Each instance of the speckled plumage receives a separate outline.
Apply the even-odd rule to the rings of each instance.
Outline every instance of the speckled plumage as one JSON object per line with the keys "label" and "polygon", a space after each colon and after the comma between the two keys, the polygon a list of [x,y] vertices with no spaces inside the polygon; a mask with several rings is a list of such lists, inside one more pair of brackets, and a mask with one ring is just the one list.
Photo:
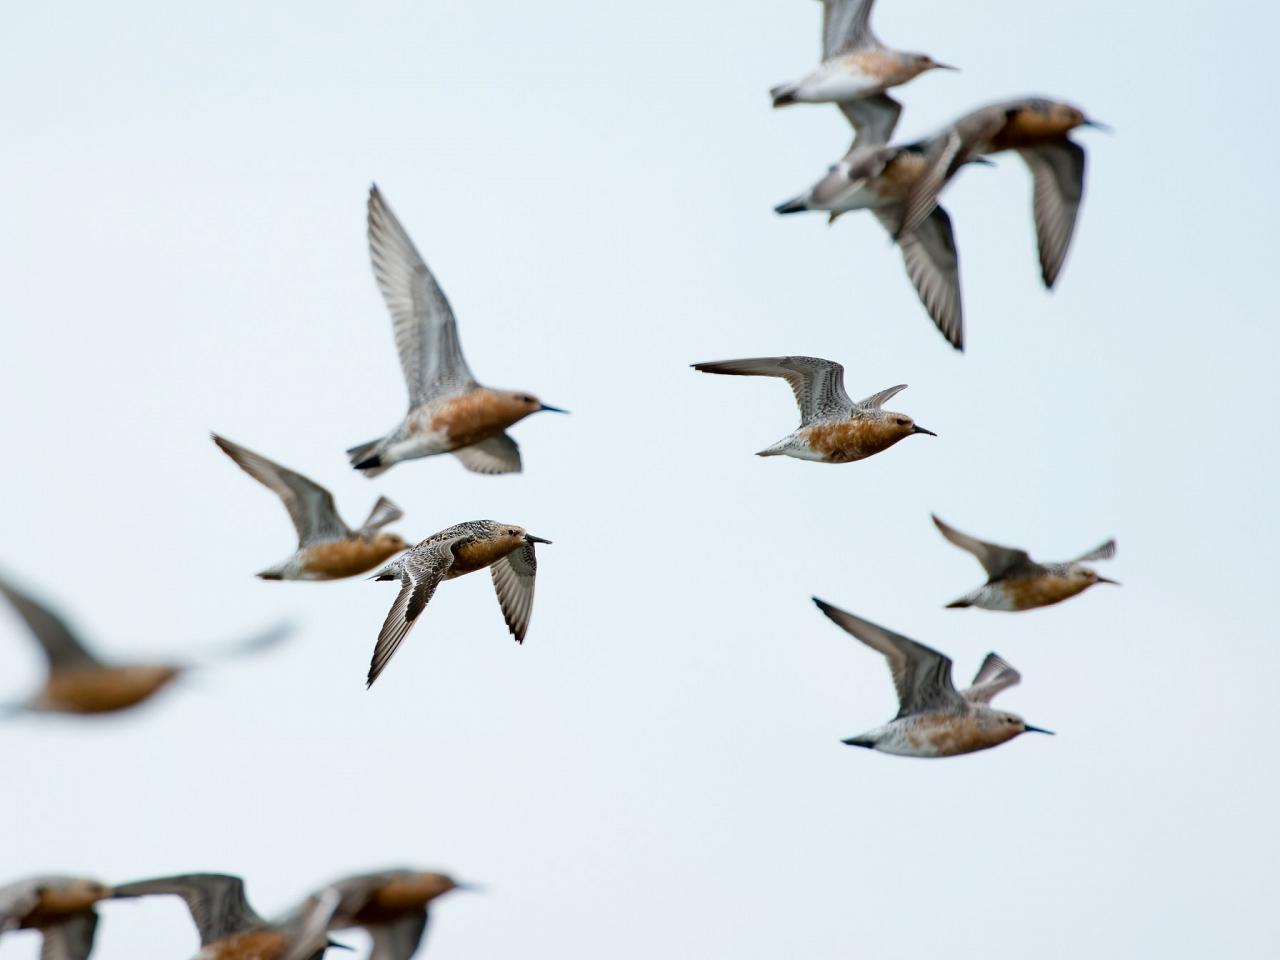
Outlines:
{"label": "speckled plumage", "polygon": [[836,362],[812,357],[790,356],[753,358],[693,364],[693,368],[703,372],[731,375],[780,377],[791,386],[801,413],[801,425],[797,430],[757,454],[762,457],[785,456],[827,463],[847,463],[874,455],[912,434],[921,433],[936,436],[904,414],[883,410],[883,404],[905,388],[905,384],[888,388],[857,402],[850,400],[843,386],[843,367]]}
{"label": "speckled plumage", "polygon": [[896,755],[929,758],[952,756],[993,748],[1025,732],[1051,732],[1027,724],[1019,716],[990,707],[990,702],[997,693],[1020,682],[1020,675],[996,654],[989,652],[969,688],[958,692],[953,685],[951,660],[935,650],[833,606],[815,597],[814,602],[832,622],[887,658],[901,707],[892,721],[842,742]]}

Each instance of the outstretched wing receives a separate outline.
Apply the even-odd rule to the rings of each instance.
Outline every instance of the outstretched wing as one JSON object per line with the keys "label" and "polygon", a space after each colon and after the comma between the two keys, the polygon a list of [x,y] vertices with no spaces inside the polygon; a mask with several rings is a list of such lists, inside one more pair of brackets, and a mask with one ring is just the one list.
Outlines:
{"label": "outstretched wing", "polygon": [[884,656],[888,662],[900,703],[899,717],[952,706],[959,698],[951,679],[951,660],[937,651],[831,605],[815,597],[814,602],[825,615],[843,629]]}
{"label": "outstretched wing", "polygon": [[408,914],[389,924],[371,925],[367,928],[373,940],[373,947],[368,960],[410,960],[423,940],[428,922],[428,912],[424,910]]}
{"label": "outstretched wing", "polygon": [[902,109],[902,104],[888,94],[880,94],[855,100],[838,102],[837,105],[856,132],[851,151],[863,147],[883,145],[888,143],[898,122]]}
{"label": "outstretched wing", "polygon": [[506,624],[517,643],[523,643],[530,620],[534,595],[536,572],[535,544],[527,543],[491,565],[491,575]]}
{"label": "outstretched wing", "polygon": [[1029,554],[1023,550],[999,545],[983,541],[963,533],[949,526],[934,515],[932,520],[944,537],[958,547],[971,553],[979,560],[991,580],[997,580],[1016,567],[1032,562]]}
{"label": "outstretched wing", "polygon": [[1030,169],[1033,177],[1033,210],[1043,282],[1048,289],[1054,286],[1070,246],[1083,194],[1086,163],[1085,149],[1069,139],[1063,139],[1030,149],[1019,150],[1020,155]]}
{"label": "outstretched wing", "polygon": [[96,660],[80,643],[61,619],[50,610],[5,582],[0,581],[0,591],[26,623],[40,645],[51,669],[65,668],[97,664]]}
{"label": "outstretched wing", "polygon": [[875,214],[882,224],[895,239],[901,251],[908,276],[928,314],[944,337],[957,349],[963,349],[963,315],[957,251],[951,221],[946,211],[937,205],[917,229],[900,234],[901,207],[875,209]]}
{"label": "outstretched wing", "polygon": [[368,239],[372,264],[377,283],[392,317],[395,340],[407,386],[412,408],[435,396],[474,384],[474,380],[461,351],[455,319],[447,298],[415,247],[409,236],[374,185],[368,199]]}
{"label": "outstretched wing", "polygon": [[843,368],[839,363],[819,358],[798,356],[753,358],[693,364],[694,369],[704,372],[731,375],[764,376],[778,377],[788,381],[800,410],[803,425],[832,416],[847,416],[853,406],[843,386]]}
{"label": "outstretched wing", "polygon": [[1095,548],[1076,558],[1070,562],[1077,563],[1085,563],[1093,561],[1113,559],[1117,551],[1117,543],[1113,538]]}
{"label": "outstretched wing", "polygon": [[521,457],[518,445],[508,434],[503,433],[475,444],[452,451],[467,470],[484,475],[490,475],[521,472]]}
{"label": "outstretched wing", "polygon": [[244,471],[274,492],[283,501],[297,532],[300,545],[345,538],[351,533],[338,515],[331,493],[308,478],[216,434],[212,434],[212,440]]}
{"label": "outstretched wing", "polygon": [[360,534],[366,537],[372,537],[381,528],[402,518],[403,511],[385,496],[380,496],[360,530]]}
{"label": "outstretched wing", "polygon": [[367,676],[367,686],[371,686],[385,668],[424,609],[441,581],[451,568],[454,558],[452,549],[460,537],[414,549],[394,564],[399,568],[401,589],[384,622],[377,641]]}
{"label": "outstretched wing", "polygon": [[249,905],[245,896],[243,882],[239,877],[215,874],[189,874],[145,880],[114,887],[113,897],[126,898],[156,895],[172,895],[180,897],[186,904],[199,932],[202,946],[235,934],[264,926],[264,922]]}
{"label": "outstretched wing", "polygon": [[861,47],[875,47],[881,45],[870,30],[869,21],[874,0],[824,0],[823,41],[822,54],[824,60]]}
{"label": "outstretched wing", "polygon": [[993,652],[987,655],[974,678],[972,685],[961,692],[965,700],[978,703],[990,703],[993,698],[1002,691],[1019,683],[1021,679],[1020,674],[1010,665]]}

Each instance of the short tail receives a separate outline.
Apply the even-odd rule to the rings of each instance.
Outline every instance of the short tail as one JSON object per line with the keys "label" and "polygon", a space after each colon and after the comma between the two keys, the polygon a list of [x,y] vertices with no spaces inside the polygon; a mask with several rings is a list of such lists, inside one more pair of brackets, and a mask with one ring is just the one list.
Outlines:
{"label": "short tail", "polygon": [[967,608],[972,606],[972,601],[968,598],[960,598],[946,605],[946,608]]}
{"label": "short tail", "polygon": [[390,464],[384,465],[380,453],[376,452],[383,440],[379,439],[362,444],[347,450],[350,462],[354,468],[363,472],[366,477],[375,477],[389,469]]}
{"label": "short tail", "polygon": [[279,572],[268,570],[256,574],[257,577],[264,580],[277,581],[283,580],[282,576]]}
{"label": "short tail", "polygon": [[773,107],[777,108],[796,103],[795,92],[795,86],[786,84],[772,88],[770,92]]}
{"label": "short tail", "polygon": [[797,197],[780,204],[774,208],[775,212],[779,214],[789,214],[807,211],[808,207],[803,197]]}
{"label": "short tail", "polygon": [[843,744],[861,747],[869,749],[874,749],[876,744],[874,740],[866,737],[852,737],[842,741]]}

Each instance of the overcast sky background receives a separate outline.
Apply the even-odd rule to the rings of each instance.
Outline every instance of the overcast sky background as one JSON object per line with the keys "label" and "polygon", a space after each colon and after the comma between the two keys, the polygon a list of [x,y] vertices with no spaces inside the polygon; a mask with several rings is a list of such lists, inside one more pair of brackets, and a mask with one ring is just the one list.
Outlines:
{"label": "overcast sky background", "polygon": [[[1277,824],[1274,591],[1277,547],[1275,200],[1266,159],[1277,154],[1273,15],[1248,2],[1160,4],[884,1],[873,22],[886,42],[962,66],[904,87],[903,139],[985,102],[1032,92],[1067,97],[1116,129],[1084,132],[1090,178],[1073,251],[1053,295],[1038,282],[1027,171],[1014,155],[964,173],[946,193],[961,250],[969,352],[955,355],[926,318],[884,233],[870,216],[776,218],[770,207],[809,186],[848,145],[835,108],[770,109],[767,90],[817,61],[820,6],[810,0],[488,3],[434,1],[360,4],[28,4],[9,8],[0,47],[6,147],[0,154],[0,444],[5,452],[1,571],[61,608],[105,657],[189,656],[285,617],[300,627],[291,646],[204,673],[133,713],[102,719],[25,718],[3,724],[0,880],[63,870],[119,881],[195,869],[243,873],[254,905],[269,914],[333,875],[402,863],[440,868],[489,888],[439,902],[425,953],[437,958],[805,958],[1259,956],[1272,945]],[[393,585],[263,583],[251,575],[292,551],[294,534],[280,503],[212,446],[212,429],[327,484],[354,525],[382,492],[406,510],[398,529],[414,541],[458,521],[493,517],[545,536],[533,623],[523,649],[509,640],[486,573],[446,584],[373,692],[362,681]],[[403,415],[404,388],[365,248],[364,194],[376,179],[453,301],[467,360],[484,383],[533,391],[573,416],[538,415],[516,427],[526,473],[477,478],[448,457],[408,463],[371,482],[347,468],[344,448],[382,434]],[[840,745],[897,710],[885,662],[818,614],[812,593],[947,652],[962,683],[994,649],[1025,677],[997,703],[1059,733],[947,761],[909,761]],[[793,352],[842,361],[854,397],[907,381],[891,405],[938,432],[841,468],[751,455],[794,428],[798,415],[783,383],[694,374],[693,361]],[[977,563],[936,534],[929,511],[974,534],[1062,560],[1116,535],[1120,556],[1099,570],[1125,583],[1018,616],[942,607],[984,579]],[[177,900],[105,905],[97,958],[179,958],[195,953],[195,934]],[[0,701],[26,696],[43,667],[19,620],[0,609]],[[33,959],[36,939],[27,933],[0,942],[0,960]]]}

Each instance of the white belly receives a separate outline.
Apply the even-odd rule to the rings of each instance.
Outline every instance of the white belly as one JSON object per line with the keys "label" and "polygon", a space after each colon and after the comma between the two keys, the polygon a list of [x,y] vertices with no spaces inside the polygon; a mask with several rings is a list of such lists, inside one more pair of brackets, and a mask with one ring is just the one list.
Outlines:
{"label": "white belly", "polygon": [[793,95],[797,101],[816,103],[860,99],[880,90],[881,85],[879,81],[860,72],[836,64],[825,64],[801,81]]}

